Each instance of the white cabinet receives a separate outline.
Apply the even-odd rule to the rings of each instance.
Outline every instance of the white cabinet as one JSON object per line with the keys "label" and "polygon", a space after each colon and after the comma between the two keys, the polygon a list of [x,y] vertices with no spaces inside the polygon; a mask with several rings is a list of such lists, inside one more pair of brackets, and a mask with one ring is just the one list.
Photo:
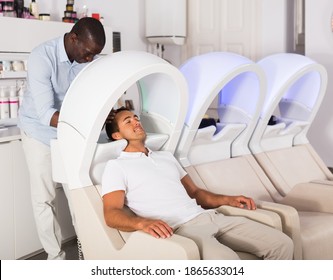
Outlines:
{"label": "white cabinet", "polygon": [[8,188],[13,188],[14,192],[14,202],[12,206],[14,209],[14,221],[15,243],[15,259],[21,258],[42,249],[42,247],[38,237],[34,219],[31,204],[30,187],[28,170],[23,151],[21,140],[16,140],[9,143],[11,152],[9,160],[11,164],[11,169],[7,176],[11,177],[11,184]]}
{"label": "white cabinet", "polygon": [[15,259],[15,254],[13,249],[15,245],[15,240],[14,221],[14,190],[11,186],[11,179],[8,173],[11,169],[11,163],[7,161],[11,158],[11,145],[10,142],[0,143],[0,220],[1,224],[0,231],[0,259]]}
{"label": "white cabinet", "polygon": [[[42,246],[38,237],[32,210],[31,201],[29,175],[27,166],[19,134],[9,136],[14,139],[4,142],[0,142],[0,219],[1,223],[0,232],[0,259],[17,259],[26,257],[42,250]],[[63,241],[75,237],[75,230],[73,228],[67,200],[62,187],[58,187],[57,192],[56,204],[57,210],[57,215],[63,234]],[[20,130],[15,128],[16,132]]]}
{"label": "white cabinet", "polygon": [[1,220],[0,239],[0,259],[17,259],[37,251],[42,248],[37,235],[36,229],[31,207],[30,190],[29,178],[20,139],[11,141],[0,143],[0,216]]}

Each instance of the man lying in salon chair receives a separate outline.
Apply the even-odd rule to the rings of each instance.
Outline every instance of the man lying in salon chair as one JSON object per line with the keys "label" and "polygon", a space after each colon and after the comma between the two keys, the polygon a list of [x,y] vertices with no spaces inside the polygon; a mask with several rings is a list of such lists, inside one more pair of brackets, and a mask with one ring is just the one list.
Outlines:
{"label": "man lying in salon chair", "polygon": [[[293,243],[287,235],[275,229],[242,217],[230,216],[225,216],[213,209],[223,205],[228,205],[243,208],[247,207],[251,211],[256,209],[255,202],[250,198],[243,196],[227,196],[214,194],[198,188],[170,152],[162,151],[152,151],[145,146],[146,133],[142,126],[138,117],[132,112],[123,107],[113,112],[112,117],[107,125],[107,131],[112,140],[126,139],[128,143],[117,159],[110,160],[105,168],[102,180],[102,190],[105,220],[108,226],[124,231],[130,231],[141,230],[157,238],[168,238],[174,233],[192,239],[197,244],[202,259],[240,259],[234,251],[248,252],[262,259],[292,259],[293,253]],[[136,215],[131,215],[123,209],[126,204]]]}

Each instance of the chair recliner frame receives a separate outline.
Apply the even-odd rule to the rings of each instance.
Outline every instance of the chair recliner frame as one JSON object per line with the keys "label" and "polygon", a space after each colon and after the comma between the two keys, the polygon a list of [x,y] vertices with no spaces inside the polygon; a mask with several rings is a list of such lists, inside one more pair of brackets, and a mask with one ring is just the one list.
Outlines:
{"label": "chair recliner frame", "polygon": [[[59,117],[58,132],[58,138],[51,141],[51,152],[53,164],[53,176],[55,181],[62,183],[68,190],[68,199],[73,218],[74,227],[82,246],[83,254],[85,259],[200,259],[199,252],[195,242],[185,237],[175,235],[168,239],[157,239],[145,233],[139,231],[127,234],[107,226],[104,220],[102,202],[96,179],[100,175],[104,165],[95,158],[106,153],[112,158],[122,149],[117,144],[111,143],[97,144],[104,123],[111,109],[126,90],[137,83],[142,103],[140,110],[142,121],[149,131],[167,136],[162,145],[164,150],[174,151],[182,128],[187,102],[187,85],[181,73],[174,67],[159,57],[143,52],[128,51],[117,53],[100,58],[90,64],[80,72],[71,85],[65,97]],[[99,171],[94,170],[95,163]],[[76,114],[72,114],[75,107]]]}
{"label": "chair recliner frame", "polygon": [[[193,57],[182,65],[180,69],[188,82],[189,90],[190,108],[186,117],[183,132],[176,151],[176,155],[183,166],[200,187],[218,193],[233,195],[244,194],[256,198],[259,209],[255,211],[250,211],[229,207],[222,207],[218,210],[227,214],[236,213],[255,220],[261,212],[269,211],[277,216],[280,222],[280,227],[275,228],[281,229],[293,239],[295,247],[295,258],[299,260],[302,256],[300,232],[300,223],[298,213],[292,207],[275,203],[272,197],[277,193],[252,156],[248,146],[249,141],[257,122],[265,96],[266,81],[262,69],[253,62],[246,58],[235,54],[224,52],[215,52]],[[202,116],[207,112],[208,108],[217,95],[219,95],[219,103],[224,106],[219,115],[222,129],[214,134],[210,132],[211,128],[198,129]],[[236,127],[243,127],[231,140],[228,133],[223,134],[223,130]],[[223,145],[217,146],[214,137],[222,135],[220,140]],[[253,189],[247,179],[256,182]],[[226,180],[221,174],[226,174],[231,181]],[[249,177],[243,178],[242,172],[246,172]],[[235,162],[243,164],[234,165]],[[227,110],[231,106],[231,111]]]}
{"label": "chair recliner frame", "polygon": [[[249,143],[250,148],[255,158],[280,195],[279,202],[296,208],[301,218],[301,231],[308,232],[302,236],[303,246],[303,259],[333,259],[333,252],[333,208],[328,200],[333,194],[332,190],[329,186],[333,185],[333,175],[309,142],[306,135],[318,111],[326,91],[327,81],[327,73],[325,68],[308,57],[296,54],[283,54],[270,55],[257,62],[265,73],[267,81],[267,96],[259,120]],[[277,124],[268,126],[268,119],[275,114],[277,118]],[[267,133],[274,130],[276,133]]]}

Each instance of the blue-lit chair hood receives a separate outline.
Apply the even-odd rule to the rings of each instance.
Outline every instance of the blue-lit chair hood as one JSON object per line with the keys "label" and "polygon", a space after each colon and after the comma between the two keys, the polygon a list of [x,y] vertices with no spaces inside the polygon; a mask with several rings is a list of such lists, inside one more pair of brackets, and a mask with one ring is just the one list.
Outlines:
{"label": "blue-lit chair hood", "polygon": [[[333,194],[333,175],[307,139],[307,132],[315,117],[326,92],[327,80],[327,73],[325,68],[310,58],[302,55],[281,53],[268,56],[258,62],[264,71],[267,79],[267,96],[256,128],[250,140],[250,148],[257,162],[281,196],[280,203],[294,207],[299,213],[301,225],[302,249],[303,259],[332,259],[333,241],[333,209],[331,201]],[[271,116],[275,115],[275,121],[268,123]]]}
{"label": "blue-lit chair hood", "polygon": [[[184,166],[188,166],[193,164],[226,158],[239,154],[250,153],[248,146],[249,139],[258,119],[265,96],[265,78],[262,69],[252,61],[245,57],[233,53],[225,52],[213,52],[194,57],[185,62],[180,68],[187,81],[189,90],[189,109],[186,116],[184,130],[179,144],[177,150],[177,156]],[[207,110],[214,100],[216,104],[219,115],[219,123],[216,130],[214,128],[198,129],[201,121]],[[213,155],[207,158],[201,155],[207,154],[207,149],[216,151],[208,154]]]}
{"label": "blue-lit chair hood", "polygon": [[[250,141],[250,147],[253,153],[258,153],[267,150],[277,149],[285,147],[290,147],[294,145],[308,143],[306,135],[309,128],[314,118],[318,111],[327,87],[327,73],[325,68],[310,58],[305,56],[291,53],[281,53],[268,56],[258,61],[258,65],[264,70],[267,82],[267,91],[265,100],[256,129]],[[272,115],[276,115],[277,119],[277,124],[268,126],[268,122]]]}

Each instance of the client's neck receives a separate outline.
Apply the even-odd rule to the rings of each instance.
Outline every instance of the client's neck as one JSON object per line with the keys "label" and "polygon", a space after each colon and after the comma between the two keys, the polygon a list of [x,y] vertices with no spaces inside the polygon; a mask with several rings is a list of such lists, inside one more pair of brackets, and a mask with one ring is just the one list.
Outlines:
{"label": "client's neck", "polygon": [[136,141],[128,144],[124,150],[124,151],[129,152],[141,152],[146,154],[147,156],[148,154],[148,149],[146,147],[144,142],[140,141]]}

